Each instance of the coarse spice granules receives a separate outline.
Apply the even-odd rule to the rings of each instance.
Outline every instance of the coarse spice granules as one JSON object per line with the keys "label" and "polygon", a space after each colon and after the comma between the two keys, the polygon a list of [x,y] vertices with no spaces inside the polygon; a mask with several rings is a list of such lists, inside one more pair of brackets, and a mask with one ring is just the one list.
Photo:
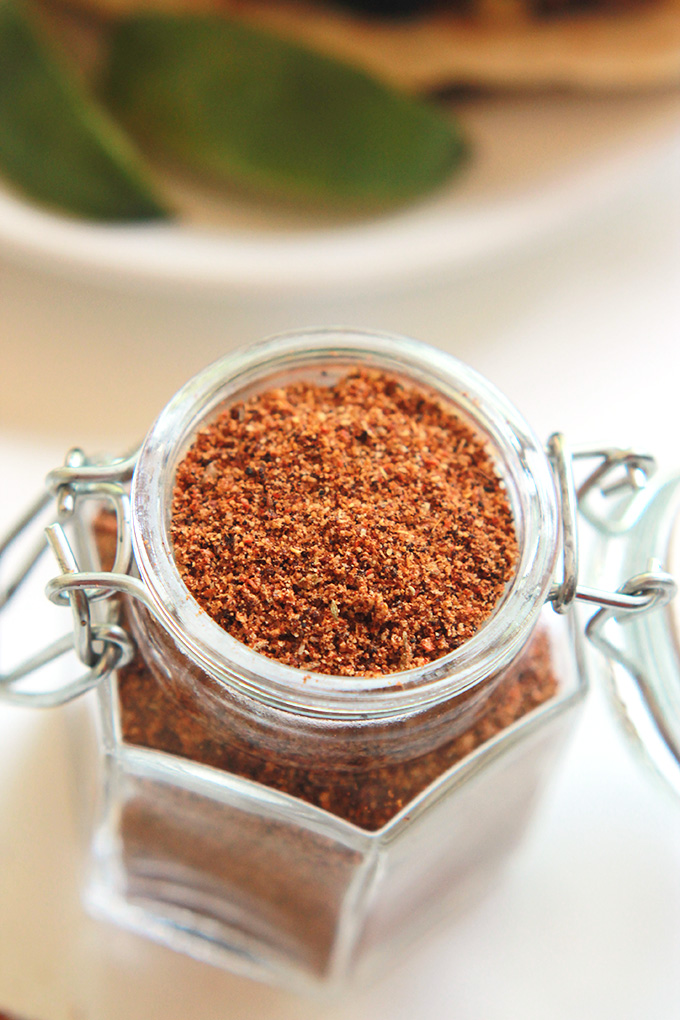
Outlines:
{"label": "coarse spice granules", "polygon": [[[492,611],[514,569],[518,547],[507,496],[482,439],[441,400],[385,374],[361,370],[325,387],[300,382],[234,405],[201,431],[177,471],[172,524],[176,559],[189,587],[201,588],[208,612],[254,648],[293,664],[337,674],[374,673],[427,663],[469,638]],[[229,711],[220,713],[194,680],[165,683],[141,656],[117,675],[122,734],[127,742],[168,752],[249,778],[306,800],[371,831],[380,828],[444,771],[557,693],[548,634],[539,629],[515,662],[491,683],[484,702],[468,724],[443,735],[428,754],[415,749],[396,760],[378,750],[377,742],[348,746],[342,761],[295,764],[295,746],[285,759],[239,734]],[[116,522],[101,516],[97,537],[105,560]],[[157,627],[150,618],[137,629],[154,643]],[[183,677],[187,666],[177,657],[168,672]]]}
{"label": "coarse spice granules", "polygon": [[194,599],[231,635],[261,653],[303,670],[350,676],[386,674],[423,665],[450,652],[472,637],[492,612],[512,576],[517,558],[517,541],[508,497],[483,440],[442,398],[388,374],[357,368],[329,385],[296,382],[237,402],[201,430],[176,471],[171,530],[177,567]]}
{"label": "coarse spice granules", "polygon": [[[568,633],[543,617],[530,633],[539,606],[531,594],[537,574],[547,587],[553,554],[550,529],[535,571],[519,569],[519,535],[530,550],[548,514],[527,514],[531,466],[516,455],[511,409],[497,409],[470,380],[451,376],[452,393],[465,383],[465,394],[448,402],[434,376],[431,389],[399,374],[348,368],[345,349],[335,356],[266,361],[244,375],[212,375],[209,395],[187,389],[140,458],[132,494],[139,569],[155,600],[122,602],[122,624],[137,644],[137,658],[117,672],[110,689],[115,753],[106,756],[105,841],[111,849],[111,888],[160,924],[208,939],[211,954],[221,946],[275,975],[284,968],[333,982],[355,968],[391,957],[405,937],[485,884],[520,834],[563,721],[557,679],[568,684],[572,661]],[[117,522],[103,514],[95,524],[104,569],[111,566]],[[475,666],[460,674],[459,660]]]}
{"label": "coarse spice granules", "polygon": [[[463,758],[556,694],[558,684],[553,668],[549,637],[545,630],[539,629],[484,703],[479,716],[468,728],[426,754],[395,761],[375,748],[364,766],[351,769],[351,751],[345,765],[317,763],[313,769],[303,763],[298,768],[254,747],[250,751],[232,737],[229,718],[221,720],[222,732],[207,708],[188,693],[181,704],[159,682],[140,657],[117,673],[122,735],[127,742],[164,751],[244,777],[305,800],[372,832],[383,826],[429,784]],[[409,736],[407,722],[404,743]]]}
{"label": "coarse spice granules", "polygon": [[[195,896],[199,912],[209,909],[211,924],[223,918],[230,925],[236,903],[240,923],[257,937],[273,938],[298,965],[320,976],[329,971],[347,896],[363,863],[360,851],[301,823],[296,810],[286,816],[258,811],[256,802],[230,801],[142,777],[129,777],[119,821],[119,839],[129,895],[142,901],[167,894],[167,877],[186,886],[187,903]],[[200,698],[179,700],[158,680],[141,657],[118,673],[118,697],[122,737],[129,744],[155,749],[251,780],[322,808],[372,833],[379,829],[440,775],[556,693],[557,687],[547,632],[539,630],[485,703],[474,725],[425,755],[393,763],[375,747],[366,768],[355,772],[329,767],[291,767],[265,751],[246,753],[230,732],[227,713],[222,714],[223,731],[220,735]],[[465,886],[468,875],[512,840],[528,809],[526,778],[521,772],[519,787],[492,808],[501,815],[490,845],[487,826],[473,830],[433,873]],[[489,810],[487,789],[479,808],[482,819]],[[406,902],[404,918],[409,925],[413,917]],[[419,890],[427,902],[428,883]],[[437,887],[436,899],[445,892]]]}

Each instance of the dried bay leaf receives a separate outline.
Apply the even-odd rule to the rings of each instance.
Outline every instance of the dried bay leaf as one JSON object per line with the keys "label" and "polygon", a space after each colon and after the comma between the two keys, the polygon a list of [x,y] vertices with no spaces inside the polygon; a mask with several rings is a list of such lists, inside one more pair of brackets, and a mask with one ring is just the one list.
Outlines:
{"label": "dried bay leaf", "polygon": [[388,205],[409,199],[442,183],[461,162],[466,148],[457,124],[440,110],[384,85],[362,71],[247,24],[221,16],[147,14],[125,18],[114,30],[102,92],[114,113],[138,139],[182,163],[217,179],[280,197],[354,207]]}
{"label": "dried bay leaf", "polygon": [[34,200],[70,213],[107,221],[148,220],[168,215],[155,190],[142,160],[124,134],[90,95],[61,55],[45,37],[27,7],[18,0],[0,0],[0,171],[15,187]]}

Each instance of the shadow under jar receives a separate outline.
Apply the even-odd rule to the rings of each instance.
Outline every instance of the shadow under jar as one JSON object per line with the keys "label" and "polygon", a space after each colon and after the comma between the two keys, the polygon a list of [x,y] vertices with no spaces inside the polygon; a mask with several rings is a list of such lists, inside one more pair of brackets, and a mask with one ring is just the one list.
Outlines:
{"label": "shadow under jar", "polygon": [[[585,688],[581,647],[571,612],[558,617],[547,604],[561,543],[559,500],[550,459],[520,415],[497,391],[470,369],[444,353],[408,339],[336,330],[285,335],[228,356],[194,378],[172,399],[151,430],[139,454],[132,487],[132,525],[136,567],[147,593],[143,604],[132,599],[123,611],[136,640],[136,659],[99,687],[105,769],[88,900],[96,910],[198,957],[256,977],[291,985],[336,987],[374,973],[425,928],[487,888],[521,834],[539,790],[576,716]],[[470,640],[430,663],[384,675],[341,676],[305,671],[266,657],[231,636],[190,596],[174,560],[171,508],[178,467],[200,430],[223,410],[260,393],[301,381],[329,387],[356,368],[381,371],[442,400],[482,441],[511,507],[518,549],[514,572],[491,613]],[[94,528],[103,561],[112,535],[104,517]]]}

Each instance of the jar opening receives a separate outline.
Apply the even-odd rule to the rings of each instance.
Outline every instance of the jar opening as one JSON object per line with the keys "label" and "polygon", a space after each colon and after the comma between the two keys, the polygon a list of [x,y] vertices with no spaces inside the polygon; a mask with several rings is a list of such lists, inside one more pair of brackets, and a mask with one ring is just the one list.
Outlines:
{"label": "jar opening", "polygon": [[[138,567],[152,597],[156,615],[184,652],[215,679],[267,704],[301,713],[336,718],[376,718],[417,710],[468,690],[506,667],[527,640],[549,589],[558,547],[558,510],[553,477],[545,452],[518,412],[495,389],[472,370],[445,353],[409,339],[339,330],[286,334],[224,357],[187,383],[171,401],[152,428],[141,451],[133,484],[133,536]],[[301,670],[260,654],[229,635],[190,596],[176,566],[170,533],[172,496],[177,467],[202,425],[214,418],[223,406],[298,379],[327,386],[356,366],[384,371],[443,399],[483,439],[505,487],[515,521],[519,550],[515,574],[489,617],[467,642],[425,665],[376,676],[349,677]]]}

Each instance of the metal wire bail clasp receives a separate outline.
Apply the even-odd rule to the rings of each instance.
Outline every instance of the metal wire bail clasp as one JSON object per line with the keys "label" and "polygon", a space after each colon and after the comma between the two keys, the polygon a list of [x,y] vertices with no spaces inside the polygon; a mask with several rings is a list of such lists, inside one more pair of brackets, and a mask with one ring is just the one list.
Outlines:
{"label": "metal wire bail clasp", "polygon": [[[548,598],[557,612],[565,612],[577,601],[597,606],[598,610],[586,626],[586,633],[590,640],[611,659],[622,665],[639,681],[643,672],[618,643],[605,634],[605,627],[612,621],[624,624],[634,618],[667,605],[677,592],[677,584],[656,559],[649,562],[647,570],[627,579],[614,591],[579,585],[578,511],[599,529],[613,536],[623,534],[631,527],[632,521],[630,517],[632,497],[644,489],[656,466],[653,457],[630,450],[615,448],[587,448],[570,452],[563,435],[557,433],[549,438],[547,451],[554,468],[559,489],[562,515],[562,578],[552,589]],[[618,496],[620,501],[617,511],[604,516],[597,513],[592,504],[595,495],[606,501]],[[596,464],[577,488],[574,477],[574,461],[595,459]]]}
{"label": "metal wire bail clasp", "polygon": [[[45,490],[28,509],[0,544],[0,560],[18,546],[31,528],[37,528],[39,520],[54,502],[53,520],[37,536],[15,572],[0,590],[0,611],[3,615],[46,549],[51,547],[61,572],[47,586],[47,595],[53,602],[70,606],[74,624],[72,630],[6,673],[0,673],[0,697],[14,704],[49,707],[65,703],[94,686],[113,670],[129,661],[133,652],[130,638],[118,624],[116,612],[108,612],[105,619],[94,619],[93,604],[109,599],[117,592],[131,588],[133,593],[136,582],[127,576],[131,559],[130,517],[129,498],[124,483],[130,479],[137,455],[103,463],[88,461],[80,449],[73,449],[66,457],[65,464],[48,475]],[[118,523],[115,562],[111,572],[82,573],[65,529],[68,523],[77,534],[83,531],[83,504],[88,500],[108,504],[115,514]],[[29,687],[24,681],[72,649],[88,670],[76,679],[47,686],[38,682]]]}

